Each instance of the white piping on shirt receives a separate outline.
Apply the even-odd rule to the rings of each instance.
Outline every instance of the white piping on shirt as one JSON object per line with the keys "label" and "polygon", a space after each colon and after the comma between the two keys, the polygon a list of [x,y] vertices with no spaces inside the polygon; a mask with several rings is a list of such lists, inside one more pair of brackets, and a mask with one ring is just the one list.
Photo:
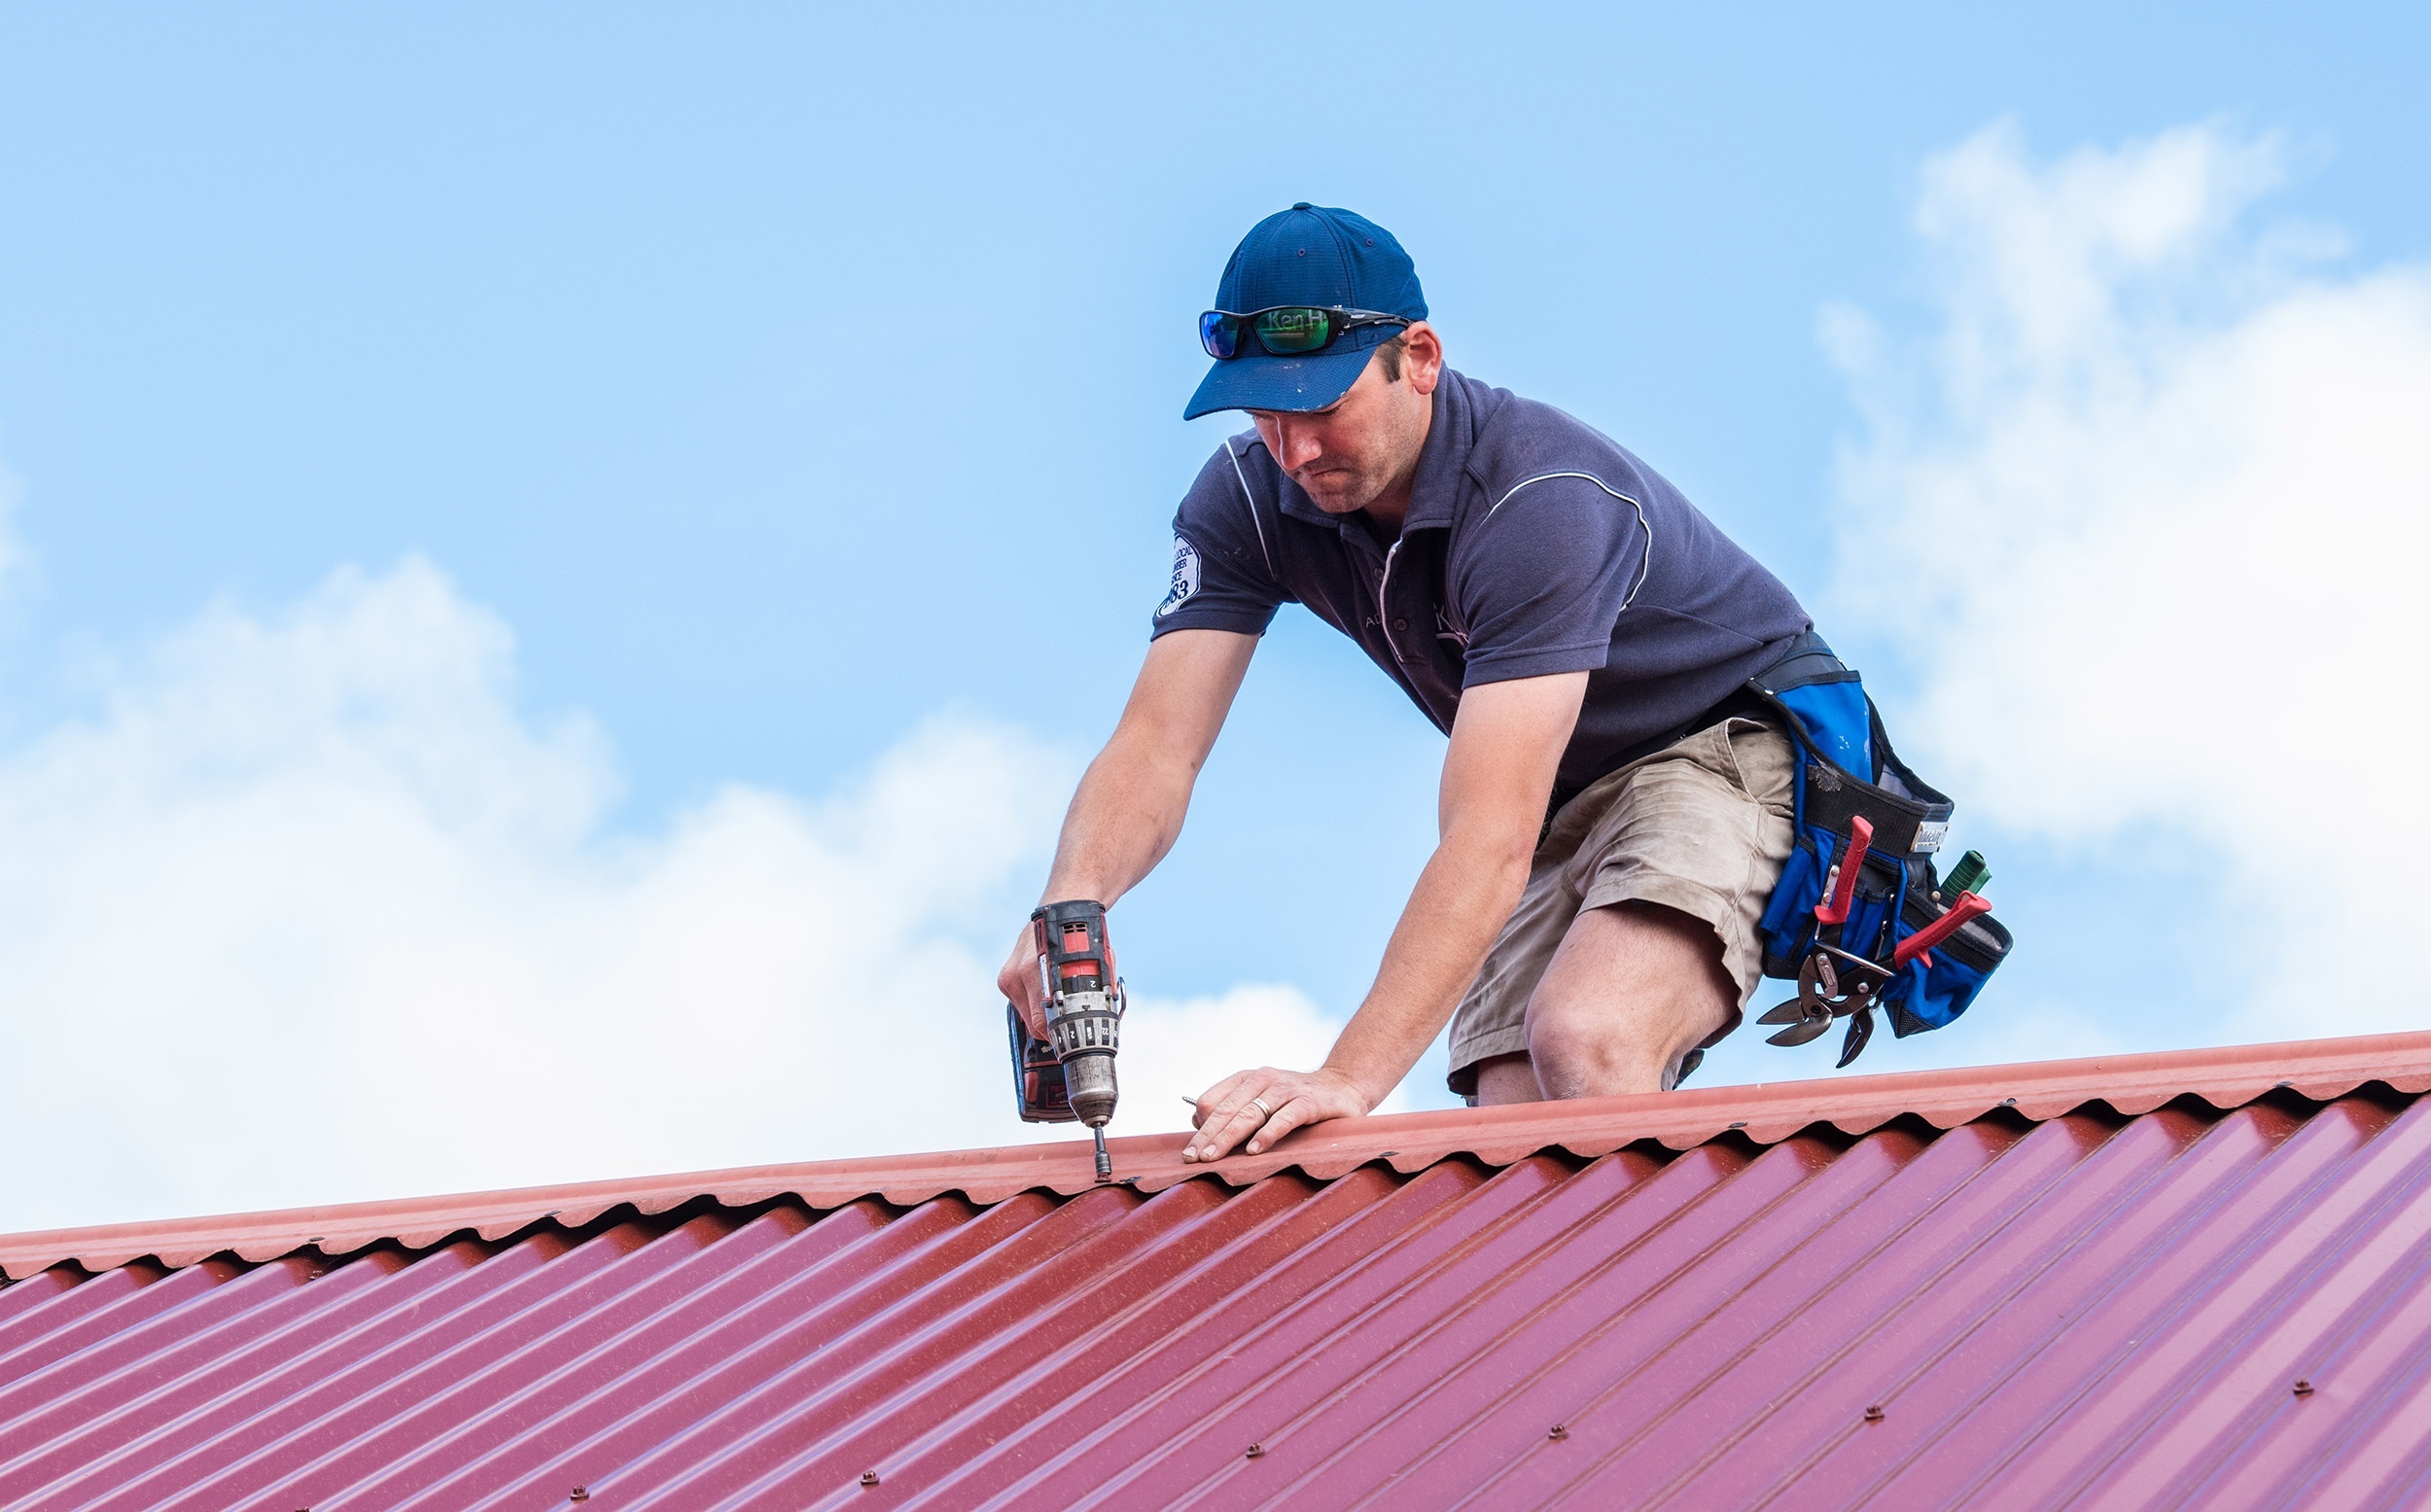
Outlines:
{"label": "white piping on shirt", "polygon": [[1270,578],[1280,582],[1256,510],[1254,496],[1248,483],[1239,456],[1233,450],[1230,438],[1225,438],[1223,443],[1245,495],[1245,500],[1261,546],[1261,553],[1266,562]]}
{"label": "white piping on shirt", "polygon": [[1406,665],[1398,640],[1394,638],[1392,625],[1386,620],[1388,611],[1390,575],[1399,548],[1406,537],[1397,537],[1387,549],[1384,568],[1378,579],[1377,593],[1379,622],[1393,652],[1397,665]]}
{"label": "white piping on shirt", "polygon": [[1641,503],[1614,488],[1591,473],[1567,471],[1543,474],[1524,479],[1512,487],[1488,510],[1487,519],[1520,490],[1535,482],[1564,477],[1581,478],[1592,482],[1614,498],[1631,505],[1637,512],[1646,543],[1639,578],[1626,596],[1622,607],[1625,611],[1642,588],[1650,574],[1653,545],[1653,533]]}

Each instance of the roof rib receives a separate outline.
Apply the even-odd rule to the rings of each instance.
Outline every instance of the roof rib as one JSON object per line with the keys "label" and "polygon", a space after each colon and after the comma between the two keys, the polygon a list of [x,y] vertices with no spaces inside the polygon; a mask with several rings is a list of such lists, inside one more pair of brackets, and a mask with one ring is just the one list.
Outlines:
{"label": "roof rib", "polygon": [[[1856,1137],[1907,1116],[1948,1130],[2006,1108],[2027,1120],[2046,1121],[2096,1103],[2130,1117],[2190,1095],[2225,1112],[2279,1088],[2319,1103],[2378,1081],[2404,1095],[2431,1090],[2431,1032],[1687,1090],[1665,1094],[1342,1119],[1293,1134],[1269,1152],[1204,1165],[1181,1163],[1180,1133],[1110,1140],[1118,1180],[1145,1194],[1209,1175],[1239,1187],[1290,1169],[1322,1182],[1377,1161],[1406,1176],[1460,1154],[1498,1167],[1555,1148],[1588,1159],[1638,1143],[1685,1150],[1729,1134],[1765,1145],[1820,1125]],[[983,1207],[1034,1189],[1071,1196],[1095,1184],[1089,1143],[1071,1143],[752,1167],[718,1172],[23,1233],[0,1238],[0,1272],[16,1282],[67,1262],[95,1273],[145,1258],[175,1269],[223,1254],[257,1263],[306,1250],[340,1256],[381,1244],[421,1251],[467,1233],[493,1241],[545,1222],[575,1230],[620,1207],[652,1215],[700,1200],[744,1209],[786,1198],[824,1212],[869,1197],[905,1208],[953,1192]]]}

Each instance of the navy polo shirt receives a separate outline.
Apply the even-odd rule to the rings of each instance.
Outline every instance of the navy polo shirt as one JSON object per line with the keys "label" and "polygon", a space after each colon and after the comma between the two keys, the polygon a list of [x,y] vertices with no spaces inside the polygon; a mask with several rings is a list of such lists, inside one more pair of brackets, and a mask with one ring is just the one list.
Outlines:
{"label": "navy polo shirt", "polygon": [[1445,369],[1400,539],[1385,544],[1362,514],[1328,515],[1284,474],[1253,432],[1228,439],[1201,472],[1177,511],[1173,584],[1155,614],[1153,634],[1197,627],[1262,635],[1280,605],[1296,601],[1356,641],[1447,734],[1465,686],[1576,670],[1590,674],[1583,709],[1556,778],[1558,792],[1584,787],[1639,746],[1712,710],[1811,625],[1789,590],[1634,455],[1566,413]]}

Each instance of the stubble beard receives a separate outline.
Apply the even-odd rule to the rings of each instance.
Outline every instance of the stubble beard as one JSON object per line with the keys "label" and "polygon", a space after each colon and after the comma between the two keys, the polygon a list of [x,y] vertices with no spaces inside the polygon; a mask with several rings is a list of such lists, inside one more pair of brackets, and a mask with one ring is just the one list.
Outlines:
{"label": "stubble beard", "polygon": [[1365,468],[1338,463],[1326,468],[1302,471],[1311,475],[1320,487],[1310,487],[1310,481],[1295,475],[1294,480],[1320,509],[1330,514],[1346,514],[1360,511],[1381,496],[1390,478],[1378,476]]}

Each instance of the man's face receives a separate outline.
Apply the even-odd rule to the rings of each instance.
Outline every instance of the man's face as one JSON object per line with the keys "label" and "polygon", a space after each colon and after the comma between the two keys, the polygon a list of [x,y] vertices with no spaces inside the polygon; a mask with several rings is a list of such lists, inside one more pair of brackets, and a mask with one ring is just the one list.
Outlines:
{"label": "man's face", "polygon": [[1309,412],[1251,411],[1259,436],[1284,471],[1324,511],[1344,515],[1366,508],[1412,474],[1427,432],[1440,354],[1431,331],[1422,323],[1408,332],[1401,380],[1388,381],[1380,365],[1372,359],[1344,397],[1326,409]]}

